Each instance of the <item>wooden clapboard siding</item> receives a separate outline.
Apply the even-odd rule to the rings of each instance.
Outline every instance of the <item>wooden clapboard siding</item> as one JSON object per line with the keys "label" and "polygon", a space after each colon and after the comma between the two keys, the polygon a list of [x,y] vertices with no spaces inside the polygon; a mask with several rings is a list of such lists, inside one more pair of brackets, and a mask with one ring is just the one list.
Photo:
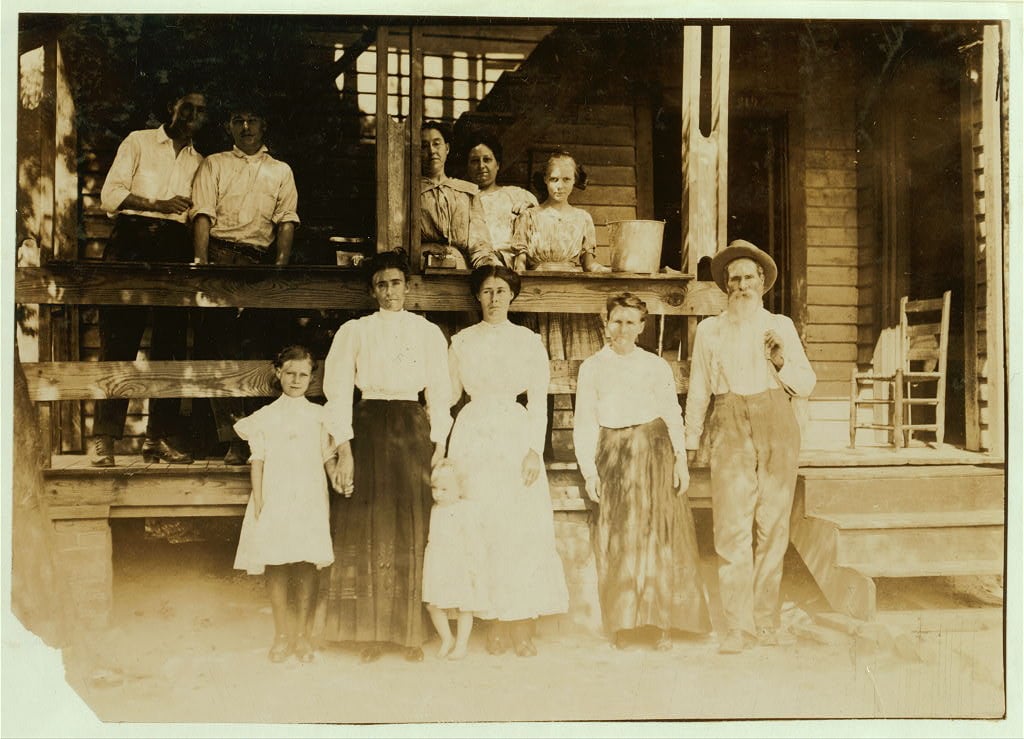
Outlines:
{"label": "wooden clapboard siding", "polygon": [[810,74],[801,75],[800,97],[804,110],[804,157],[806,260],[806,321],[804,335],[807,353],[819,378],[813,398],[847,397],[849,373],[857,360],[858,255],[860,243],[857,189],[856,113],[853,104],[856,92],[853,82],[853,69],[849,55],[839,54],[825,57],[803,51],[801,61]]}
{"label": "wooden clapboard siding", "polygon": [[[563,148],[571,152],[588,172],[588,184],[585,190],[575,190],[570,202],[590,213],[597,229],[598,257],[607,264],[608,233],[605,225],[611,221],[636,218],[640,205],[638,201],[637,140],[635,111],[632,103],[577,106],[572,122],[554,122],[543,129],[533,149],[541,153],[544,149]],[[536,171],[542,164],[541,157],[535,157],[532,164]]]}

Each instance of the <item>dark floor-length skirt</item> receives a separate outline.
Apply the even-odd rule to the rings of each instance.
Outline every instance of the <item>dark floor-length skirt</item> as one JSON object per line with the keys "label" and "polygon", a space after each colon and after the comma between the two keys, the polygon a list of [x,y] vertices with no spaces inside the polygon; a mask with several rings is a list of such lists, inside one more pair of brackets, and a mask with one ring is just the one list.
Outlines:
{"label": "dark floor-length skirt", "polygon": [[609,635],[619,630],[648,626],[702,633],[710,631],[710,622],[699,569],[699,556],[693,519],[687,498],[678,496],[673,484],[674,453],[666,426],[660,418],[648,423],[622,429],[601,428],[596,462],[601,483],[601,495],[594,536],[600,602],[604,626]]}
{"label": "dark floor-length skirt", "polygon": [[423,407],[415,401],[363,400],[357,405],[353,419],[354,493],[350,498],[335,497],[332,513],[332,531],[335,560],[330,572],[326,606],[324,638],[331,641],[390,642],[407,647],[420,647],[426,639],[425,613],[422,601],[422,573],[431,502],[430,463],[433,447],[429,437],[429,422]]}

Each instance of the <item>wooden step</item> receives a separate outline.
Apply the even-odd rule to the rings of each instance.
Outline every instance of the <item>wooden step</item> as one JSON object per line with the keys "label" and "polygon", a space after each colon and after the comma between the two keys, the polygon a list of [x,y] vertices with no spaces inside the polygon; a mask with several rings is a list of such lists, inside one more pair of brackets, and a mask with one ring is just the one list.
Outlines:
{"label": "wooden step", "polygon": [[816,515],[943,511],[1002,510],[1005,502],[1005,471],[1000,467],[973,465],[941,465],[925,467],[896,467],[801,468],[798,487],[802,488],[807,514]]}
{"label": "wooden step", "polygon": [[956,560],[952,559],[905,566],[900,562],[878,563],[874,562],[852,563],[845,566],[867,576],[895,578],[910,577],[931,577],[1004,574],[1004,563],[1002,559]]}
{"label": "wooden step", "polygon": [[1002,525],[980,525],[924,528],[836,529],[835,565],[850,568],[869,576],[903,577],[962,574],[995,574],[1003,571],[1004,530]]}
{"label": "wooden step", "polygon": [[860,513],[817,513],[808,515],[834,523],[841,530],[890,529],[915,528],[960,527],[1003,525],[1005,521],[1005,512],[1001,509],[981,509],[977,510],[872,512]]}

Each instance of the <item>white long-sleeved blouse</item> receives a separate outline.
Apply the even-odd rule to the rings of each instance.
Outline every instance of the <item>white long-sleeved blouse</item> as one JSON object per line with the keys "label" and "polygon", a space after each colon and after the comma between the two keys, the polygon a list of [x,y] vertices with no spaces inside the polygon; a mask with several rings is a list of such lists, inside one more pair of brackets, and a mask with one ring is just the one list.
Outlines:
{"label": "white long-sleeved blouse", "polygon": [[441,329],[421,316],[405,311],[380,310],[371,315],[344,323],[335,336],[325,363],[323,389],[328,401],[328,429],[338,444],[352,439],[352,403],[354,387],[360,388],[363,399],[416,400],[421,390],[425,391],[431,442],[440,443],[446,439],[451,424],[450,405],[451,390],[447,356],[447,344]]}
{"label": "white long-sleeved blouse", "polygon": [[679,454],[685,452],[683,418],[676,391],[676,385],[672,369],[664,359],[639,347],[624,355],[619,355],[608,345],[583,362],[578,373],[573,435],[575,450],[581,474],[587,479],[597,474],[596,457],[600,428],[623,428],[647,423],[660,417],[664,420],[675,452]]}
{"label": "white long-sleeved blouse", "polygon": [[515,325],[507,320],[498,324],[480,322],[461,331],[453,337],[449,360],[452,383],[452,400],[457,401],[464,389],[473,401],[494,399],[515,404],[517,396],[525,391],[527,395],[528,436],[530,448],[542,455],[544,450],[547,424],[547,398],[550,379],[550,367],[547,355],[539,335],[527,328]]}

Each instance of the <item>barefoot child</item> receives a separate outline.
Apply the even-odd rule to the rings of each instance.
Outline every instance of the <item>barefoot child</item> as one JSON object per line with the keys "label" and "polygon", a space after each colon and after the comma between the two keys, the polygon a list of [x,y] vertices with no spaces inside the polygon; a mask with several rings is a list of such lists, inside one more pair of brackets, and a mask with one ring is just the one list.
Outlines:
{"label": "barefoot child", "polygon": [[274,360],[274,371],[283,393],[277,400],[233,424],[236,433],[250,444],[252,493],[245,512],[234,567],[255,575],[264,573],[274,618],[275,636],[268,657],[273,662],[283,662],[293,651],[301,662],[312,662],[314,652],[310,637],[318,586],[318,570],[333,563],[333,549],[330,535],[327,478],[334,466],[333,445],[324,425],[324,408],[305,398],[316,363],[308,349],[301,346],[286,346]]}
{"label": "barefoot child", "polygon": [[[479,576],[484,551],[475,504],[464,498],[455,467],[449,460],[442,460],[432,471],[431,484],[434,503],[431,513],[428,540],[424,557],[423,598],[432,621],[441,639],[438,658],[460,659],[466,655],[475,612],[487,610],[484,584]],[[448,619],[453,613],[457,620],[457,633],[454,640]]]}

